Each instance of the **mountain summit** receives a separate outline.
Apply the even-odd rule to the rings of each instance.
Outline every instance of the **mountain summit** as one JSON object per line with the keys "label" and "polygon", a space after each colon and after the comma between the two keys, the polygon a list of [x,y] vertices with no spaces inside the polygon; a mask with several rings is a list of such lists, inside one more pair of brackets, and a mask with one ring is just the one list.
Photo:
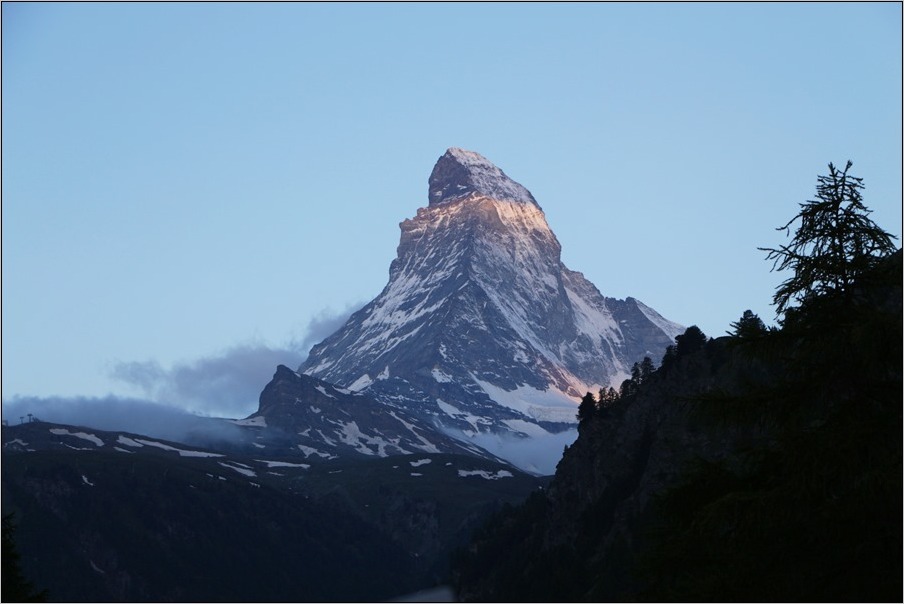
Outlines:
{"label": "mountain summit", "polygon": [[478,153],[451,147],[437,162],[429,179],[429,205],[401,224],[401,238],[386,287],[374,300],[352,315],[341,329],[313,348],[298,372],[368,395],[387,406],[400,409],[434,425],[447,434],[478,445],[532,472],[551,472],[564,446],[573,438],[577,401],[586,392],[623,381],[633,364],[648,355],[657,360],[682,328],[633,298],[618,300],[605,297],[581,274],[562,265],[560,245],[531,193]]}
{"label": "mountain summit", "polygon": [[437,162],[429,178],[429,204],[433,206],[471,195],[480,195],[501,200],[522,202],[539,206],[529,191],[518,183],[512,180],[497,167],[479,154],[454,147],[449,149]]}

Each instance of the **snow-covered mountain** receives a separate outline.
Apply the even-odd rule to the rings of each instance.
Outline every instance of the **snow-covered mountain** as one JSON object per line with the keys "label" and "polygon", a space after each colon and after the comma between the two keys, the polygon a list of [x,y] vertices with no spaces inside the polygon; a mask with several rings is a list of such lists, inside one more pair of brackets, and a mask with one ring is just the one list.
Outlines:
{"label": "snow-covered mountain", "polygon": [[[682,328],[635,299],[619,300],[605,297],[583,275],[562,265],[560,245],[531,193],[478,153],[451,147],[437,162],[429,179],[429,205],[402,223],[397,258],[391,263],[389,283],[377,298],[352,315],[341,329],[313,348],[298,371],[355,392],[364,392],[384,405],[387,412],[396,407],[456,438],[474,443],[533,471],[551,471],[566,441],[573,437],[577,401],[586,392],[623,381],[633,364],[647,355],[657,361]],[[551,442],[551,453],[525,457],[514,451]]]}

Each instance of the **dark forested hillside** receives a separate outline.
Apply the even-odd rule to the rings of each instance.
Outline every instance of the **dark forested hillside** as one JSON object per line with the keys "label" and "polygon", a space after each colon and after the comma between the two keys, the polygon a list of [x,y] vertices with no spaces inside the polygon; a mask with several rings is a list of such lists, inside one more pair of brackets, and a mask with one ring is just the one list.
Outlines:
{"label": "dark forested hillside", "polygon": [[[826,241],[806,241],[800,229],[793,245],[771,251],[773,258],[788,259],[796,274],[779,288],[780,328],[767,329],[755,314],[746,311],[728,336],[709,340],[693,326],[668,349],[658,370],[637,370],[621,388],[584,398],[578,440],[566,451],[548,491],[535,493],[525,504],[499,513],[455,559],[458,597],[472,601],[899,601],[902,596],[902,272],[901,251],[888,253],[890,237],[867,222],[845,232],[843,220],[825,220],[814,239],[837,227]],[[803,204],[800,216],[808,227],[845,204],[844,174],[830,165],[833,174],[820,182],[819,201]],[[814,207],[837,193],[837,203]],[[872,238],[879,243],[857,249]]]}
{"label": "dark forested hillside", "polygon": [[711,340],[695,352],[674,355],[635,390],[581,422],[578,440],[567,449],[549,489],[498,515],[456,560],[458,588],[462,599],[496,601],[630,600],[767,601],[895,601],[901,598],[902,492],[901,417],[901,253],[873,274],[855,302],[840,306],[837,301],[804,311],[783,329]]}
{"label": "dark forested hillside", "polygon": [[[4,454],[3,481],[4,511],[12,510],[23,568],[35,585],[48,589],[50,601],[248,601],[372,600],[393,596],[401,579],[418,574],[416,560],[377,530],[342,507],[318,503],[312,499],[266,484],[233,479],[200,463],[179,463],[167,458],[89,451],[66,455],[55,450]],[[356,568],[357,581],[346,581],[346,568]],[[415,582],[401,589],[416,589]]]}
{"label": "dark forested hillside", "polygon": [[[308,463],[217,453],[125,434],[60,426],[37,421],[3,428],[2,491],[5,530],[9,520],[23,586],[46,591],[48,601],[90,602],[107,601],[383,601],[435,585],[447,576],[449,551],[462,543],[486,516],[505,502],[518,502],[544,482],[498,462],[460,455],[423,455],[342,459]],[[3,570],[4,602],[10,577]]]}

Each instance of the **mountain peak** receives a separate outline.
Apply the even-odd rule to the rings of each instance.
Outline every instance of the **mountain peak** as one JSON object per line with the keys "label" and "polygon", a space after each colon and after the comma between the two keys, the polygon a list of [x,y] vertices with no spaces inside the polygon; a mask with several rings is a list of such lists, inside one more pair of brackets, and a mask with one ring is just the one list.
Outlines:
{"label": "mountain peak", "polygon": [[[552,473],[561,447],[575,437],[577,402],[584,393],[620,383],[630,374],[632,363],[661,353],[683,329],[638,302],[606,298],[581,274],[567,269],[561,261],[561,247],[532,195],[484,157],[474,152],[451,147],[437,162],[430,177],[430,204],[400,224],[401,235],[386,287],[375,299],[353,314],[339,330],[313,347],[298,371],[376,400],[394,413],[405,413],[422,423],[408,431],[420,441],[422,426],[434,426],[442,433],[506,459],[531,472]],[[522,438],[535,438],[532,445],[523,446]]]}
{"label": "mountain peak", "polygon": [[429,178],[429,205],[434,206],[451,200],[473,195],[479,195],[502,200],[516,201],[540,207],[527,189],[510,178],[494,164],[478,153],[455,147],[451,147],[439,158]]}

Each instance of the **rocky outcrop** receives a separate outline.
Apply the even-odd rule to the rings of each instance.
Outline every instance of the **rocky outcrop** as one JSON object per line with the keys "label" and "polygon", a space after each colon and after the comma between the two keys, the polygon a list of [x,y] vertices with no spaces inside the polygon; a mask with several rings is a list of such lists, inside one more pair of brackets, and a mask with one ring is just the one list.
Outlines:
{"label": "rocky outcrop", "polygon": [[281,364],[260,396],[259,408],[256,413],[238,423],[247,430],[257,432],[252,445],[271,454],[300,456],[307,460],[326,460],[346,456],[367,456],[382,457],[420,453],[454,453],[487,457],[486,452],[440,433],[431,425],[401,409],[388,407],[361,393],[339,388],[310,376],[298,373]]}

